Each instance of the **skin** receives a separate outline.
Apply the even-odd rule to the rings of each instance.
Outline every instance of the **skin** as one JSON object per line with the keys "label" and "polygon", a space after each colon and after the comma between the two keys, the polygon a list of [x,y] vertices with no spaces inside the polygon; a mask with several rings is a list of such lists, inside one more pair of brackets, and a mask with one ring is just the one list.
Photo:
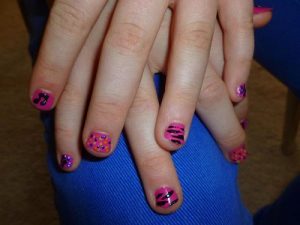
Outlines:
{"label": "skin", "polygon": [[[180,186],[170,154],[159,145],[154,137],[155,123],[159,113],[159,106],[152,79],[152,74],[159,71],[166,71],[167,64],[169,32],[171,20],[171,11],[167,11],[151,51],[146,65],[144,69],[141,82],[133,103],[130,108],[125,123],[125,129],[137,167],[141,176],[146,195],[150,206],[157,212],[165,214],[173,212],[181,205],[183,198]],[[55,131],[57,147],[57,158],[59,163],[62,154],[73,155],[74,165],[66,171],[74,171],[79,164],[81,144],[80,139],[82,126],[86,118],[85,113],[88,106],[89,96],[97,65],[97,56],[101,48],[100,44],[105,32],[114,4],[106,6],[80,53],[72,69],[68,84],[60,99],[56,109]],[[222,80],[224,58],[220,57],[223,51],[222,42],[222,34],[220,28],[216,28],[208,65],[202,88],[197,100],[196,110],[218,142],[227,158],[230,150],[244,143],[245,134],[238,122],[246,117],[247,109],[247,99],[233,106],[225,84]],[[156,207],[154,195],[155,190],[163,185],[167,185],[175,190],[180,202],[167,209]],[[89,151],[93,155],[101,157],[108,155]],[[224,120],[217,119],[226,117],[225,124],[220,125]]]}
{"label": "skin", "polygon": [[[94,87],[83,128],[83,143],[93,131],[99,131],[107,133],[112,138],[111,151],[115,148],[129,111],[137,92],[141,79],[143,71],[148,61],[148,57],[164,17],[165,12],[171,9],[173,13],[172,20],[170,46],[166,60],[166,71],[168,75],[164,95],[158,115],[155,128],[156,140],[160,146],[167,150],[176,150],[180,147],[164,137],[165,130],[173,121],[185,125],[185,140],[187,139],[191,120],[196,107],[209,58],[213,34],[215,27],[217,13],[219,18],[221,27],[224,32],[224,80],[227,87],[231,101],[238,103],[244,99],[236,94],[236,90],[239,85],[246,83],[251,63],[253,50],[252,11],[252,1],[226,0],[199,1],[191,0],[157,1],[126,0],[118,2],[113,6],[114,10],[113,14],[101,40],[101,50],[97,53],[100,58],[95,58],[97,66],[96,78],[90,85]],[[52,108],[59,104],[64,92],[68,92],[70,88],[69,81],[73,68],[89,38],[98,19],[106,5],[110,5],[112,1],[100,0],[56,0],[53,5],[37,61],[34,67],[30,90],[31,97],[37,88],[52,93],[54,100]]]}

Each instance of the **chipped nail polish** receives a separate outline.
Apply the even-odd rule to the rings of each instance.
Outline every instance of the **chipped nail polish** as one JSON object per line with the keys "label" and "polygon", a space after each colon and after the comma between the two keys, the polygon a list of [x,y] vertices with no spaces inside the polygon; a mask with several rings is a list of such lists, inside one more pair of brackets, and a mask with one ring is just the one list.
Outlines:
{"label": "chipped nail polish", "polygon": [[171,123],[165,131],[164,136],[167,139],[173,143],[180,145],[184,144],[184,138],[185,126],[183,124],[179,123]]}
{"label": "chipped nail polish", "polygon": [[102,132],[94,132],[92,133],[91,133],[86,142],[86,147],[90,150],[97,152],[107,153],[110,152],[111,148],[111,140],[110,136],[106,133]]}
{"label": "chipped nail polish", "polygon": [[243,129],[246,130],[248,126],[248,120],[246,119],[244,119],[240,121],[240,123]]}
{"label": "chipped nail polish", "polygon": [[172,189],[168,187],[162,187],[155,191],[156,205],[163,208],[168,208],[172,206],[173,205],[178,202],[178,197],[175,191]]}
{"label": "chipped nail polish", "polygon": [[242,98],[246,97],[247,90],[246,89],[246,85],[244,84],[240,84],[242,85],[238,86],[236,92],[239,97],[244,97]]}
{"label": "chipped nail polish", "polygon": [[253,12],[254,14],[258,14],[268,12],[270,12],[274,9],[267,7],[257,6],[253,8]]}
{"label": "chipped nail polish", "polygon": [[73,164],[73,160],[72,156],[65,154],[64,153],[61,157],[60,162],[60,166],[62,169],[66,169],[71,168]]}
{"label": "chipped nail polish", "polygon": [[245,160],[246,160],[246,159],[248,155],[247,151],[245,147],[246,146],[242,146],[240,147],[235,149],[229,152],[229,157],[232,162],[238,164]]}
{"label": "chipped nail polish", "polygon": [[39,89],[37,89],[34,93],[32,97],[32,103],[35,107],[36,108],[40,110],[45,111],[51,110],[52,107],[54,102],[54,95],[49,92],[45,90]]}

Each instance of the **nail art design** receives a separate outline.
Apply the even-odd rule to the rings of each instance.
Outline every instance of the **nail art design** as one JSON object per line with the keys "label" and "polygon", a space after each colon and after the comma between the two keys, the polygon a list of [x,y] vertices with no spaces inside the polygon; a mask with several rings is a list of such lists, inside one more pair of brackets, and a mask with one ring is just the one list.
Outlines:
{"label": "nail art design", "polygon": [[240,121],[240,123],[242,127],[244,130],[247,129],[248,125],[248,120],[246,119],[244,119]]}
{"label": "nail art design", "polygon": [[183,124],[179,123],[171,123],[165,131],[164,136],[165,138],[178,145],[180,145],[184,144],[184,138],[185,126]]}
{"label": "nail art design", "polygon": [[268,12],[270,12],[274,9],[267,7],[257,6],[253,8],[253,12],[254,14],[258,14]]}
{"label": "nail art design", "polygon": [[54,102],[54,98],[52,94],[49,92],[41,89],[37,89],[34,93],[32,97],[32,102],[35,107],[40,110],[45,111],[51,110],[52,106]]}
{"label": "nail art design", "polygon": [[157,190],[156,189],[155,195],[156,201],[156,205],[163,208],[168,208],[172,206],[173,205],[178,202],[178,197],[175,191],[172,189],[168,187],[162,187]]}
{"label": "nail art design", "polygon": [[229,152],[229,157],[232,162],[238,164],[245,160],[246,160],[246,159],[248,155],[247,151],[245,147],[246,146],[241,146],[243,147],[240,147]]}
{"label": "nail art design", "polygon": [[63,169],[67,169],[72,167],[73,163],[73,159],[70,155],[64,154],[61,156],[60,165],[60,167]]}
{"label": "nail art design", "polygon": [[106,153],[110,152],[111,148],[111,139],[107,133],[99,132],[92,132],[87,140],[86,145],[89,150],[92,150],[98,152]]}
{"label": "nail art design", "polygon": [[246,85],[245,84],[241,84],[240,87],[239,85],[236,91],[237,95],[240,97],[245,97],[247,92],[246,87]]}

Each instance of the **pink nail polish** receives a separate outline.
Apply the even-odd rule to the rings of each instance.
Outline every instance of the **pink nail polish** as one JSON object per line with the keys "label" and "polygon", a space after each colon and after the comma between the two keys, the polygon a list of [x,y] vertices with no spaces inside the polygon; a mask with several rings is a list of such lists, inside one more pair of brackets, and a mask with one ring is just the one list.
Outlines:
{"label": "pink nail polish", "polygon": [[254,14],[258,14],[268,12],[270,12],[274,9],[266,7],[261,7],[257,6],[259,7],[255,7],[254,6],[253,11]]}
{"label": "pink nail polish", "polygon": [[247,92],[246,87],[246,85],[244,84],[242,84],[238,86],[236,90],[236,93],[238,96],[243,98],[246,97]]}
{"label": "pink nail polish", "polygon": [[64,153],[61,157],[60,163],[60,167],[63,169],[67,169],[72,167],[73,163],[73,159],[72,156],[65,154]]}
{"label": "pink nail polish", "polygon": [[173,143],[180,145],[184,144],[184,136],[185,128],[184,124],[178,123],[171,123],[165,131],[164,136],[167,139]]}
{"label": "pink nail polish", "polygon": [[238,164],[245,160],[246,160],[246,159],[248,155],[247,151],[245,147],[246,146],[242,146],[240,147],[235,149],[229,152],[229,157],[232,162],[236,164]]}
{"label": "pink nail polish", "polygon": [[37,89],[34,93],[32,97],[32,103],[34,106],[36,108],[42,111],[47,111],[51,110],[54,102],[54,98],[53,94],[48,91],[41,89]]}
{"label": "pink nail polish", "polygon": [[111,140],[110,136],[106,133],[96,131],[98,132],[95,132],[91,133],[86,142],[86,146],[89,150],[97,152],[107,153],[110,152],[111,148]]}
{"label": "pink nail polish", "polygon": [[172,206],[173,205],[178,202],[178,197],[175,191],[172,189],[168,187],[162,187],[157,190],[156,190],[154,194],[156,199],[156,205],[163,208],[168,208]]}
{"label": "pink nail polish", "polygon": [[244,119],[240,121],[240,123],[242,127],[244,130],[247,129],[248,125],[248,120],[246,119]]}

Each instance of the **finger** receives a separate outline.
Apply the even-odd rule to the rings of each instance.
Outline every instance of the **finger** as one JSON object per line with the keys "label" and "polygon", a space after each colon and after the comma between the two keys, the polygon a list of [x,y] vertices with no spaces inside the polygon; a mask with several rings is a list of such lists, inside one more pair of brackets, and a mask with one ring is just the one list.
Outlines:
{"label": "finger", "polygon": [[89,1],[71,0],[56,0],[52,9],[46,29],[44,37],[36,63],[34,67],[33,72],[30,89],[30,94],[32,103],[38,110],[51,110],[55,105],[62,92],[67,80],[69,74],[76,58],[88,34],[99,14],[106,1],[107,0],[93,0]]}
{"label": "finger", "polygon": [[182,194],[181,190],[174,166],[173,165],[170,153],[160,148],[156,142],[154,135],[155,124],[159,106],[153,83],[152,76],[148,68],[146,68],[142,78],[140,86],[133,104],[129,111],[127,119],[126,118],[125,128],[135,160],[139,172],[141,176],[145,192],[150,206],[157,212],[165,214],[175,211],[182,204]]}
{"label": "finger", "polygon": [[234,110],[237,117],[240,122],[241,126],[245,131],[248,126],[248,118],[247,120],[248,112],[248,97],[246,97],[243,101],[238,103],[234,105]]}
{"label": "finger", "polygon": [[233,102],[240,102],[246,95],[246,84],[250,69],[253,55],[254,44],[253,29],[253,4],[251,0],[240,1],[238,0],[220,0],[219,15],[220,21],[224,36],[224,52],[225,58],[224,79],[229,91],[230,97]]}
{"label": "finger", "polygon": [[253,11],[254,15],[253,20],[254,26],[255,28],[259,28],[263,27],[269,23],[272,17],[272,8],[254,7]]}
{"label": "finger", "polygon": [[[123,127],[128,110],[135,96],[146,61],[156,34],[158,30],[165,11],[167,7],[167,1],[147,1],[135,0],[133,1],[119,1],[116,6],[113,18],[111,22],[110,27],[105,38],[98,68],[97,77],[94,84],[94,89],[89,107],[83,135],[83,140],[86,144],[86,148],[91,154],[101,157],[111,153],[117,143],[121,131]],[[102,153],[95,151],[90,147],[90,143],[95,135],[100,137],[101,142],[104,137],[103,141],[109,143],[105,146],[106,152]]]}
{"label": "finger", "polygon": [[164,148],[170,150],[175,150],[184,144],[189,128],[199,94],[208,59],[214,27],[216,19],[216,14],[217,6],[215,1],[199,1],[187,0],[185,1],[177,1],[174,8],[174,25],[173,29],[174,33],[174,38],[172,42],[172,48],[170,54],[170,59],[167,71],[168,72],[166,87],[159,113],[156,129],[156,135],[158,143]]}
{"label": "finger", "polygon": [[81,137],[81,131],[85,115],[85,111],[89,100],[88,96],[89,96],[91,84],[93,80],[94,69],[97,65],[98,59],[97,55],[100,50],[101,45],[106,29],[111,17],[115,3],[115,1],[109,1],[106,5],[88,37],[79,54],[71,71],[70,76],[56,108],[55,113],[55,129],[56,145],[58,165],[65,171],[73,171],[78,167],[81,157],[81,153],[80,151],[82,146]]}
{"label": "finger", "polygon": [[239,121],[236,115],[232,104],[229,97],[226,86],[210,65],[208,65],[207,69],[196,110],[199,115],[210,131],[218,143],[224,154],[226,158],[230,161],[234,163],[238,163],[246,159],[247,153],[245,146],[245,133],[241,126]]}

